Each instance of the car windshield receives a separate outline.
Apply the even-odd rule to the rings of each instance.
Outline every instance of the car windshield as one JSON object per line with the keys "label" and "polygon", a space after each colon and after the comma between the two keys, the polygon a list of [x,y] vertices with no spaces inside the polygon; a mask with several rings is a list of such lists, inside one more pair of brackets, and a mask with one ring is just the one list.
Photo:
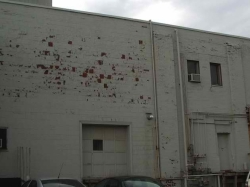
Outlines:
{"label": "car windshield", "polygon": [[138,180],[127,180],[123,182],[125,185],[125,187],[162,187],[161,185],[154,181]]}
{"label": "car windshield", "polygon": [[84,186],[79,182],[77,180],[67,179],[52,179],[50,180],[43,180],[41,181],[43,185],[43,187],[86,187]]}

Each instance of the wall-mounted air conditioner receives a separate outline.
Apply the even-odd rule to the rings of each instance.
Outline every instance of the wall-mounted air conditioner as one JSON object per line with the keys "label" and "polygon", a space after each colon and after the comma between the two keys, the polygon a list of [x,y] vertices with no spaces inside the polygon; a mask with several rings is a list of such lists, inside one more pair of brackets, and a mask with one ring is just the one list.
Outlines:
{"label": "wall-mounted air conditioner", "polygon": [[200,74],[189,74],[188,76],[190,77],[188,77],[190,82],[194,82],[199,83],[201,82],[200,78]]}

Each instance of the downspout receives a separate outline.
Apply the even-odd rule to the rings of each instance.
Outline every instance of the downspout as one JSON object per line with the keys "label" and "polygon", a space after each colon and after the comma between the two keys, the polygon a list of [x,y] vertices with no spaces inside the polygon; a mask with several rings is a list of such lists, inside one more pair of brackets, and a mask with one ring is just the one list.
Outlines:
{"label": "downspout", "polygon": [[159,124],[158,107],[158,102],[157,85],[156,67],[155,58],[155,50],[154,45],[153,28],[152,22],[153,21],[149,20],[150,27],[150,31],[151,49],[152,64],[153,82],[153,86],[154,104],[155,122],[155,126],[156,142],[156,162],[157,172],[156,176],[157,178],[161,178],[161,168],[160,157],[159,140]]}
{"label": "downspout", "polygon": [[181,65],[180,54],[179,41],[178,30],[175,29],[176,38],[177,54],[178,68],[180,91],[181,99],[180,97],[181,103],[181,114],[183,130],[183,135],[184,153],[184,160],[185,168],[184,173],[185,171],[186,175],[184,175],[184,186],[187,187],[187,180],[188,176],[187,167],[187,153],[186,136],[185,118],[184,97],[183,94],[183,85],[182,74]]}
{"label": "downspout", "polygon": [[[230,62],[229,51],[229,47],[232,47],[232,45],[228,43],[226,43],[226,51],[227,57],[228,73],[229,78],[230,92],[230,97],[231,105],[230,110],[231,108],[231,113],[233,120],[232,119],[233,127],[233,131],[234,135],[233,133],[234,141],[233,139],[234,143],[233,141],[234,149],[235,153],[237,153],[236,144],[235,146],[236,140],[236,132],[234,120],[234,113],[233,102],[232,89],[233,91],[232,87],[231,70]],[[234,162],[233,163],[234,170],[237,170],[237,154],[233,154],[233,152],[231,149],[231,155]],[[231,142],[232,144],[232,139]]]}

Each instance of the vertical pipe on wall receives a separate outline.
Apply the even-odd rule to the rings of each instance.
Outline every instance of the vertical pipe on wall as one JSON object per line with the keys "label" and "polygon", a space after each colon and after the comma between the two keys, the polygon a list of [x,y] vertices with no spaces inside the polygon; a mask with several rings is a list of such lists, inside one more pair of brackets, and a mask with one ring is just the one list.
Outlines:
{"label": "vertical pipe on wall", "polygon": [[183,85],[182,74],[181,65],[180,54],[179,41],[178,30],[175,29],[176,38],[177,54],[178,67],[179,81],[180,89],[181,111],[182,122],[183,132],[183,139],[184,151],[183,149],[184,155],[184,165],[186,176],[185,174],[184,182],[184,186],[187,187],[187,180],[188,176],[187,169],[187,152],[186,137],[185,116],[184,100]]}
{"label": "vertical pipe on wall", "polygon": [[31,148],[29,148],[29,172],[28,173],[30,178],[31,176]]}
{"label": "vertical pipe on wall", "polygon": [[220,176],[218,175],[217,177],[218,187],[220,187]]}
{"label": "vertical pipe on wall", "polygon": [[150,28],[151,49],[152,65],[153,81],[153,85],[154,103],[155,123],[156,144],[156,162],[157,172],[156,176],[160,178],[161,178],[161,168],[160,157],[159,140],[159,124],[158,107],[158,103],[157,86],[157,80],[156,71],[155,54],[154,40],[153,31],[153,26],[151,20],[149,20]]}
{"label": "vertical pipe on wall", "polygon": [[[233,46],[228,43],[227,42],[226,47],[227,60],[228,68],[229,83],[230,87],[230,94],[231,108],[232,122],[231,126],[232,124],[233,132],[233,136],[234,140],[233,141],[231,137],[231,144],[234,143],[234,152],[237,153],[236,144],[235,145],[236,141],[236,130],[234,120],[235,122],[234,117],[233,101],[232,90],[232,85],[231,72],[231,68],[229,58],[229,47],[231,46]],[[237,170],[237,154],[234,154],[231,148],[231,152],[232,160],[234,160],[234,170]]]}

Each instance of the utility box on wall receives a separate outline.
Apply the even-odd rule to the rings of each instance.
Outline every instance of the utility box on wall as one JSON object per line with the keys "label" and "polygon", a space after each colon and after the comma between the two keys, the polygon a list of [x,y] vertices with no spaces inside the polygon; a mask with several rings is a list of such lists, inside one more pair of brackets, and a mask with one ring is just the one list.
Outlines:
{"label": "utility box on wall", "polygon": [[48,6],[52,6],[52,0],[10,0],[8,1],[20,2],[34,4]]}

